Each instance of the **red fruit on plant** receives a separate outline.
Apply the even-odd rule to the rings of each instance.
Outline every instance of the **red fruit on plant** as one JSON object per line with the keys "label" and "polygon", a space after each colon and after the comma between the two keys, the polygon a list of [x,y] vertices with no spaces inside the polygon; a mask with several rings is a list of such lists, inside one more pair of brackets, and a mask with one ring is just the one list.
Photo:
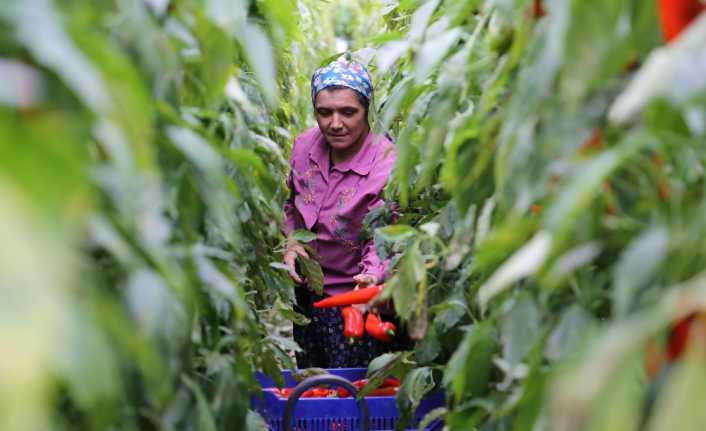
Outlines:
{"label": "red fruit on plant", "polygon": [[644,364],[647,375],[650,379],[654,379],[657,375],[665,362],[665,354],[663,346],[653,340],[649,340],[645,347]]}
{"label": "red fruit on plant", "polygon": [[658,0],[659,17],[666,42],[671,42],[676,39],[679,35],[700,13],[706,9],[706,5],[699,0]]}
{"label": "red fruit on plant", "polygon": [[547,14],[546,10],[543,5],[542,0],[534,0],[533,3],[532,14],[534,18],[540,18],[546,16]]}
{"label": "red fruit on plant", "polygon": [[669,335],[667,350],[667,360],[671,362],[675,360],[681,356],[685,350],[689,339],[690,329],[696,315],[692,314],[681,320],[674,325]]}
{"label": "red fruit on plant", "polygon": [[579,148],[579,153],[584,154],[596,151],[600,151],[604,148],[604,144],[603,133],[601,128],[595,128],[590,137],[583,142]]}

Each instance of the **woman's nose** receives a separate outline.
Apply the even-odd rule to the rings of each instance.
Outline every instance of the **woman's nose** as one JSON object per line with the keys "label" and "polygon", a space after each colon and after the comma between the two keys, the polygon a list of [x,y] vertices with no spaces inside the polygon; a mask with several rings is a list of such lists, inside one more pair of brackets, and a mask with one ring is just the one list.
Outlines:
{"label": "woman's nose", "polygon": [[332,117],[331,127],[337,129],[339,129],[343,127],[343,123],[341,115],[337,113],[334,113]]}

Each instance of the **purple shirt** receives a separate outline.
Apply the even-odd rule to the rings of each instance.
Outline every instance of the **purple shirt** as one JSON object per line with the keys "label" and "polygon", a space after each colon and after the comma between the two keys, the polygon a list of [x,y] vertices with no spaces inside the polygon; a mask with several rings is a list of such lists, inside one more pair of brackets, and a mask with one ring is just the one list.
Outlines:
{"label": "purple shirt", "polygon": [[285,217],[285,235],[297,229],[307,229],[317,234],[317,239],[311,243],[321,256],[320,262],[324,275],[324,286],[327,294],[335,294],[351,289],[354,285],[352,277],[361,273],[374,273],[382,283],[389,262],[381,262],[376,253],[373,241],[360,242],[359,236],[363,220],[370,210],[383,205],[382,192],[395,162],[396,148],[386,137],[369,133],[360,150],[348,161],[331,166],[328,144],[317,126],[297,136],[292,150],[291,167],[288,183],[291,193],[284,205]]}

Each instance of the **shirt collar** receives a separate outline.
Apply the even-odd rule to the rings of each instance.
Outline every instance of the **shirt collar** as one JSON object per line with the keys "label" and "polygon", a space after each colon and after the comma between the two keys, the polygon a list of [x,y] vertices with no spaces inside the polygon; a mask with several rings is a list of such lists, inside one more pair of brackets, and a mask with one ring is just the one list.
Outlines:
{"label": "shirt collar", "polygon": [[[339,171],[344,172],[351,170],[362,176],[366,175],[369,173],[377,153],[377,145],[378,141],[374,133],[370,131],[359,151],[349,160],[339,164],[333,168]],[[316,163],[324,174],[328,173],[330,162],[330,149],[324,138],[323,134],[319,132],[319,136],[309,151],[309,158]]]}
{"label": "shirt collar", "polygon": [[370,130],[360,149],[351,159],[335,166],[335,169],[344,172],[352,170],[358,174],[363,176],[369,173],[377,153],[377,146],[375,145],[378,141],[374,139],[375,135]]}

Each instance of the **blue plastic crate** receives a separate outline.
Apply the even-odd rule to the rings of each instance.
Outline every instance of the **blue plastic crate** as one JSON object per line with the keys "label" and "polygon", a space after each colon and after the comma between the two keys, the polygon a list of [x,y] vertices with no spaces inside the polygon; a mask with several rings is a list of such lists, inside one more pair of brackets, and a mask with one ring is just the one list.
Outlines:
{"label": "blue plastic crate", "polygon": [[[355,398],[300,398],[294,409],[294,431],[358,431],[360,427],[360,411]],[[399,415],[394,396],[365,397],[367,404],[369,431],[386,431],[393,430],[398,419]],[[280,397],[270,391],[265,390],[262,397],[253,397],[253,407],[262,415],[271,431],[285,431],[283,418],[288,400]],[[412,430],[416,430],[419,422],[430,410],[445,405],[443,390],[437,390],[428,395],[421,403],[416,412]],[[353,381],[364,378],[367,370],[363,368],[347,368],[345,369],[328,369],[329,373]],[[258,372],[257,378],[263,388],[271,388],[276,385],[272,380]],[[288,370],[283,372],[287,388],[297,385]],[[438,419],[427,427],[426,431],[439,431],[444,424]]]}

